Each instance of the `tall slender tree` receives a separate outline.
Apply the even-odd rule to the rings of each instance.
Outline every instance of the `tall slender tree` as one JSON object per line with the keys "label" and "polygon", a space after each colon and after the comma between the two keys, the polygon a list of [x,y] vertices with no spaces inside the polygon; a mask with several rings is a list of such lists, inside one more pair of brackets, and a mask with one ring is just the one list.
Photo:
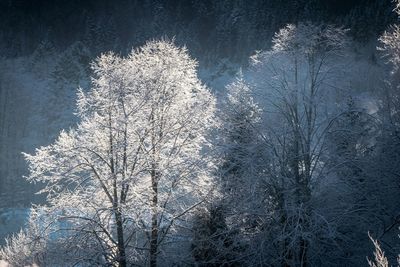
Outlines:
{"label": "tall slender tree", "polygon": [[265,212],[269,209],[268,215],[263,218],[264,224],[271,225],[262,227],[278,234],[275,238],[271,236],[273,245],[265,245],[271,250],[278,254],[275,259],[283,266],[307,266],[311,264],[312,258],[316,256],[310,249],[317,237],[322,222],[314,212],[313,199],[318,184],[325,173],[323,157],[325,150],[325,141],[329,127],[334,119],[334,115],[329,115],[328,105],[325,101],[329,96],[329,84],[333,78],[337,78],[335,70],[335,60],[342,56],[346,45],[346,31],[332,26],[319,26],[301,23],[297,25],[289,25],[279,31],[273,39],[273,48],[269,51],[260,53],[253,57],[255,69],[253,73],[258,90],[256,92],[263,108],[263,129],[260,133],[260,140],[263,140],[265,151],[265,161],[259,167],[260,177],[263,181],[266,195],[263,201],[267,204]]}

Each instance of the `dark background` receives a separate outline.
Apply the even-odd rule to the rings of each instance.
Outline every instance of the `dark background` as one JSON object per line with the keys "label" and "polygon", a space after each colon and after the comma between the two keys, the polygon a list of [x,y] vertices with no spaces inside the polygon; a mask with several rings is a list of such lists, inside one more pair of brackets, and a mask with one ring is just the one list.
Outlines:
{"label": "dark background", "polygon": [[86,40],[98,30],[96,34],[103,35],[103,44],[93,52],[97,53],[118,46],[118,50],[124,53],[132,47],[139,45],[151,38],[166,37],[174,37],[178,43],[186,44],[195,56],[208,62],[226,58],[241,62],[245,61],[254,50],[268,48],[272,34],[286,24],[301,21],[326,22],[347,27],[351,30],[351,34],[357,41],[364,42],[377,36],[397,19],[393,11],[394,5],[391,0],[256,0],[252,1],[240,0],[235,1],[229,0],[214,1],[210,0],[133,1],[123,0],[116,1],[98,0],[81,1],[75,0],[65,1],[59,0],[51,1],[37,0],[33,1],[11,0],[1,0],[0,5],[0,50],[4,56],[11,57],[30,54],[43,39],[50,39],[59,50],[64,49],[77,40]]}

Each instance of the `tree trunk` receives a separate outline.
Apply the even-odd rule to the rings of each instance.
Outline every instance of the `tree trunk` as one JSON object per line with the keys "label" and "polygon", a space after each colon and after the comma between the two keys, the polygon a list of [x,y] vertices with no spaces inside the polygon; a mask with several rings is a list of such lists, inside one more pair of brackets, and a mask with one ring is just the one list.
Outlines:
{"label": "tree trunk", "polygon": [[124,240],[123,226],[122,221],[122,217],[120,211],[117,209],[115,216],[116,216],[117,234],[117,238],[118,246],[117,244],[118,252],[118,256],[117,260],[119,267],[125,267],[127,266],[126,259],[125,247]]}
{"label": "tree trunk", "polygon": [[114,153],[114,149],[112,129],[112,117],[111,115],[112,113],[110,109],[109,114],[109,132],[110,156],[111,154],[110,161],[110,170],[113,177],[113,210],[116,222],[117,230],[117,253],[118,253],[117,257],[118,267],[127,267],[124,239],[123,223],[120,204],[118,202],[117,180],[117,176],[115,168]]}
{"label": "tree trunk", "polygon": [[153,196],[152,203],[152,221],[151,230],[150,251],[150,267],[156,267],[157,265],[158,242],[158,222],[157,217],[158,193],[158,180],[156,168],[154,163],[151,173],[152,183]]}

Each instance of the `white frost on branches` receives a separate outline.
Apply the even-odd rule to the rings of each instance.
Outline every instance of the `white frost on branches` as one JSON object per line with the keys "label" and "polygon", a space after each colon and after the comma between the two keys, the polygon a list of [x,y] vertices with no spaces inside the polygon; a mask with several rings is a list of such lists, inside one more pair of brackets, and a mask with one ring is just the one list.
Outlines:
{"label": "white frost on branches", "polygon": [[70,261],[97,264],[112,264],[117,261],[120,266],[126,266],[127,262],[148,261],[146,251],[150,250],[150,261],[154,261],[160,252],[160,246],[172,233],[176,233],[175,225],[182,223],[190,212],[208,197],[213,185],[210,173],[214,167],[202,151],[207,142],[206,137],[208,129],[214,125],[215,99],[199,80],[196,73],[197,63],[188,54],[186,48],[179,48],[169,41],[153,41],[133,51],[125,59],[110,52],[101,56],[91,65],[94,75],[90,92],[78,91],[77,112],[80,122],[75,128],[61,132],[57,140],[51,145],[37,149],[34,155],[25,154],[31,172],[27,178],[31,182],[43,182],[47,185],[41,192],[48,194],[49,206],[43,209],[49,219],[54,238],[70,255]]}

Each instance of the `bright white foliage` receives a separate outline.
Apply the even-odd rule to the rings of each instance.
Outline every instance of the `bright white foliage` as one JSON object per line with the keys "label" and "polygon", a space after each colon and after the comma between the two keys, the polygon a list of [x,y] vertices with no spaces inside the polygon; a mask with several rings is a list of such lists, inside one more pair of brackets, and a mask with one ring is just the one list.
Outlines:
{"label": "bright white foliage", "polygon": [[373,243],[375,248],[374,257],[374,258],[375,259],[371,260],[367,258],[369,266],[372,267],[389,267],[389,263],[377,240],[373,239],[369,234],[369,237]]}
{"label": "bright white foliage", "polygon": [[[108,260],[115,259],[116,236],[114,232],[114,213],[116,208],[120,210],[124,220],[126,247],[131,250],[126,257],[136,255],[136,247],[145,246],[144,234],[149,230],[152,209],[151,202],[154,192],[151,182],[151,172],[156,170],[158,179],[158,205],[157,209],[161,240],[170,233],[176,220],[183,218],[191,209],[203,201],[213,187],[209,172],[213,169],[208,159],[201,151],[206,142],[205,137],[209,128],[214,125],[215,100],[208,90],[198,79],[196,73],[197,64],[188,54],[186,48],[176,48],[173,43],[164,41],[153,41],[140,48],[132,51],[125,59],[111,53],[103,55],[92,64],[94,75],[91,90],[86,93],[79,89],[77,114],[81,122],[73,129],[62,132],[54,144],[36,150],[34,155],[24,154],[29,163],[30,175],[26,178],[31,181],[47,183],[42,193],[48,193],[49,206],[48,215],[56,220],[66,220],[65,224],[55,228],[67,228],[71,230],[65,237],[85,233],[95,243],[104,250],[103,255]],[[90,230],[97,233],[90,235]]]}
{"label": "bright white foliage", "polygon": [[399,67],[400,61],[400,44],[398,41],[400,38],[400,26],[395,24],[392,28],[392,30],[388,32],[388,31],[383,34],[379,39],[382,45],[382,46],[377,48],[382,51],[383,51],[385,57],[389,62],[393,64],[395,72],[396,71],[397,71]]}
{"label": "bright white foliage", "polygon": [[47,248],[47,243],[45,239],[47,238],[47,232],[45,229],[41,229],[40,224],[40,216],[33,210],[30,215],[28,223],[28,229],[24,229],[10,237],[6,239],[6,245],[0,249],[0,257],[4,262],[0,262],[1,267],[3,263],[7,267],[9,262],[13,266],[37,266],[36,264],[44,265],[50,263],[45,261],[45,256]]}
{"label": "bright white foliage", "polygon": [[[400,63],[400,41],[399,43],[400,35],[400,26],[398,25],[393,25],[391,31],[386,31],[379,39],[382,45],[381,47],[378,47],[378,50],[383,51],[384,55],[389,62],[393,64],[394,68],[394,72],[398,70]],[[400,1],[396,0],[396,7],[394,11],[400,16]]]}

